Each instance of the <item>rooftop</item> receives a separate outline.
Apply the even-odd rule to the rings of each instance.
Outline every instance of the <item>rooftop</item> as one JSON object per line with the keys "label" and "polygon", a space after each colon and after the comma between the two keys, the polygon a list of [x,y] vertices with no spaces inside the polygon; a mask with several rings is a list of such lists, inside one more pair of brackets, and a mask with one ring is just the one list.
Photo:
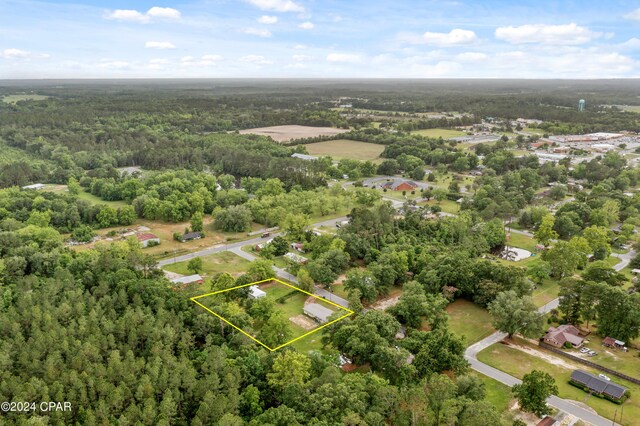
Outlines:
{"label": "rooftop", "polygon": [[594,392],[602,394],[606,394],[614,398],[619,399],[623,397],[627,389],[610,381],[604,379],[582,370],[574,370],[571,375],[571,379],[586,386]]}

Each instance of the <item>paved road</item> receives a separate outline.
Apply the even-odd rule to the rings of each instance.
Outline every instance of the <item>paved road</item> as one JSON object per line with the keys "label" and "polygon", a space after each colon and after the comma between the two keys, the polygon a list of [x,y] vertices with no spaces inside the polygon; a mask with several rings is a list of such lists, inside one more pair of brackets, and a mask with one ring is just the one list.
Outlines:
{"label": "paved road", "polygon": [[[471,368],[479,372],[511,387],[515,384],[522,383],[519,379],[481,362],[477,358],[477,354],[488,347],[501,341],[508,335],[502,332],[496,332],[482,340],[468,347],[465,352],[465,357],[470,364]],[[576,404],[572,401],[559,398],[554,395],[547,399],[548,404],[581,419],[586,422],[595,426],[608,426],[617,424],[586,409]],[[613,268],[619,271],[625,268],[636,254],[634,249],[625,254],[612,254],[622,260]],[[556,298],[537,310],[542,314],[547,313],[551,310],[557,308],[560,300]]]}

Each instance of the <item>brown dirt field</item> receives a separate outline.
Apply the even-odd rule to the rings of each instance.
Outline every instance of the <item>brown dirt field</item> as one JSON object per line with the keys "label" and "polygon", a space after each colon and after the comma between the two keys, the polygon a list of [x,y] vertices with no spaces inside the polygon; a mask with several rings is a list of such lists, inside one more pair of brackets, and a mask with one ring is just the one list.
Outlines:
{"label": "brown dirt field", "polygon": [[346,129],[340,129],[328,127],[317,127],[294,125],[285,125],[283,126],[275,126],[259,128],[241,130],[239,134],[255,134],[265,136],[269,136],[274,140],[278,142],[285,142],[296,139],[320,136],[327,136],[340,134],[349,131]]}
{"label": "brown dirt field", "polygon": [[317,327],[319,325],[306,316],[302,314],[292,317],[288,319],[295,324],[306,330],[311,330]]}

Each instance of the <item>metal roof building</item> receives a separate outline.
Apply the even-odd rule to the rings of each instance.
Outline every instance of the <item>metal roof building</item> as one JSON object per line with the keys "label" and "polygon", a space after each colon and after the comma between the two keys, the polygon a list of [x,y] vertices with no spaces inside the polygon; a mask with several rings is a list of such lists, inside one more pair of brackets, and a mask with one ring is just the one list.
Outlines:
{"label": "metal roof building", "polygon": [[334,312],[318,303],[309,303],[304,306],[303,310],[306,315],[322,323],[328,322],[328,319]]}

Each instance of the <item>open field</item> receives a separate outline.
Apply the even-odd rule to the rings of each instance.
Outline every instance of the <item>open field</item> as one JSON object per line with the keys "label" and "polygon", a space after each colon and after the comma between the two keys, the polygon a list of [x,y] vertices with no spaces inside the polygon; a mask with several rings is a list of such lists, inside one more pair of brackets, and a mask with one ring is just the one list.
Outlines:
{"label": "open field", "polygon": [[461,136],[465,136],[466,133],[458,130],[452,129],[435,128],[433,129],[425,129],[412,131],[411,133],[414,134],[430,138],[441,138],[446,139]]}
{"label": "open field", "polygon": [[364,161],[378,159],[385,147],[384,145],[342,139],[329,141],[314,143],[305,145],[309,154],[317,156],[330,156],[336,160],[345,159],[352,159]]}
{"label": "open field", "polygon": [[[221,272],[227,272],[235,276],[240,275],[248,270],[251,262],[231,252],[225,251],[202,257],[203,265],[203,276],[210,277]],[[187,269],[188,261],[163,266],[165,270],[184,275],[189,275],[193,273]]]}
{"label": "open field", "polygon": [[[607,400],[591,396],[584,391],[567,383],[573,368],[578,368],[595,374],[599,374],[597,370],[591,370],[586,365],[577,364],[570,369],[571,361],[562,357],[556,365],[542,358],[499,343],[491,346],[478,354],[478,359],[482,362],[501,370],[516,377],[520,378],[535,369],[547,372],[554,377],[559,390],[559,397],[584,403],[596,410],[602,416],[612,419],[617,410],[619,419],[621,406]],[[632,397],[624,403],[624,419],[620,423],[624,425],[634,425],[640,414],[640,400],[637,396],[640,392],[640,386],[625,381],[617,378],[611,378],[614,382],[626,387],[631,391]],[[558,357],[549,352],[551,359],[555,359]]]}
{"label": "open field", "polygon": [[486,391],[486,400],[493,404],[499,412],[505,413],[509,410],[510,402],[514,399],[511,390],[511,388],[489,377],[472,370],[469,374],[477,377],[484,383]]}
{"label": "open field", "polygon": [[81,190],[77,197],[79,199],[87,201],[93,204],[102,204],[110,206],[115,208],[127,206],[128,204],[124,201],[107,201],[103,200],[99,197],[85,191]]}
{"label": "open field", "polygon": [[460,204],[454,201],[446,199],[440,202],[432,198],[431,200],[419,203],[421,205],[428,206],[439,205],[443,212],[454,214],[458,213],[460,209]]}
{"label": "open field", "polygon": [[340,134],[348,131],[348,129],[340,129],[328,127],[317,127],[294,125],[285,125],[281,126],[275,126],[259,128],[241,130],[239,134],[255,134],[265,136],[269,136],[274,140],[278,142],[287,142],[291,140],[305,138],[321,136],[331,136]]}
{"label": "open field", "polygon": [[7,95],[2,98],[2,101],[6,103],[14,104],[20,101],[28,101],[33,100],[37,101],[40,100],[44,100],[48,98],[48,96],[41,95],[35,94],[16,94],[12,95]]}
{"label": "open field", "polygon": [[470,345],[486,337],[495,331],[491,324],[491,316],[487,310],[467,300],[459,299],[445,307],[450,318],[449,323],[449,327],[457,336],[466,336],[466,344]]}

